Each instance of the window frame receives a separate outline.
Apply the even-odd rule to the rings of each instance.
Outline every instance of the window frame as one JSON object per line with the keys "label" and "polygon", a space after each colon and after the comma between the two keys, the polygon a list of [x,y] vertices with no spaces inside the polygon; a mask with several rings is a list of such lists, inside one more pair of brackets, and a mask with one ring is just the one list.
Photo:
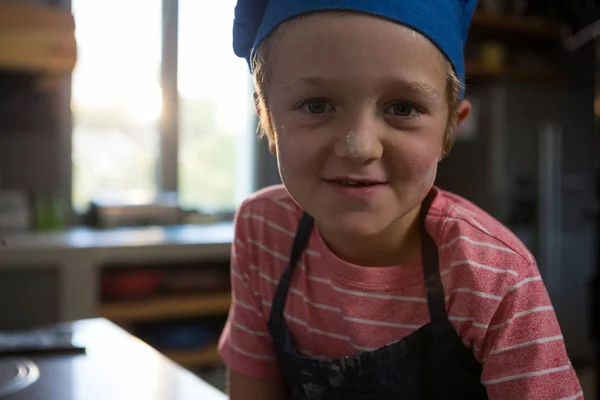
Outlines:
{"label": "window frame", "polygon": [[175,192],[179,196],[178,184],[179,180],[178,161],[179,133],[178,125],[179,115],[178,71],[179,45],[179,0],[162,0],[162,48],[161,71],[161,83],[163,102],[163,111],[161,115],[159,129],[159,152],[158,169],[156,179],[157,188],[159,192]]}
{"label": "window frame", "polygon": [[[179,49],[179,0],[162,0],[162,37],[160,81],[162,91],[163,109],[159,122],[159,151],[155,181],[157,192],[174,192],[179,202],[179,102],[178,79]],[[275,158],[269,154],[267,140],[258,140],[255,135],[248,140],[253,144],[250,148],[250,191],[253,192],[267,186],[280,182]],[[73,163],[69,169],[68,189],[70,210],[74,221],[79,221],[83,216],[76,212],[72,204],[73,176]],[[234,210],[225,209],[212,215],[222,215],[226,219],[232,218]],[[258,125],[258,119],[256,117],[253,124],[248,127],[248,135],[253,135]],[[72,9],[72,0],[61,0],[65,7]],[[71,115],[68,132],[74,133]],[[70,78],[65,90],[70,94],[71,88]],[[249,74],[248,80],[249,86],[254,84]],[[69,155],[73,150],[69,139]]]}

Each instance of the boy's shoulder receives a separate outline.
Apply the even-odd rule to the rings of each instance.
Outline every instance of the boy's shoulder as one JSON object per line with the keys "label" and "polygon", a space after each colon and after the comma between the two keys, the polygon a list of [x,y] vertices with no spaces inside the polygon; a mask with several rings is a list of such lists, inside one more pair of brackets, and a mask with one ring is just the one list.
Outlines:
{"label": "boy's shoulder", "polygon": [[471,202],[460,196],[434,187],[435,197],[428,216],[429,229],[435,232],[434,239],[441,251],[452,249],[453,258],[462,258],[467,261],[499,269],[507,269],[507,274],[516,277],[523,275],[538,274],[533,256],[521,240],[504,225],[489,214]]}
{"label": "boy's shoulder", "polygon": [[285,188],[281,183],[276,185],[268,186],[253,193],[244,200],[240,207],[240,211],[251,211],[255,213],[263,214],[267,213],[276,215],[283,210],[287,213],[291,213],[300,215],[302,212],[300,208],[293,200]]}
{"label": "boy's shoulder", "polygon": [[243,229],[242,225],[258,234],[261,232],[267,236],[268,232],[263,232],[267,226],[275,229],[266,229],[275,233],[285,233],[292,236],[296,229],[299,220],[302,214],[301,208],[296,204],[287,191],[282,184],[266,187],[252,194],[243,201],[237,211],[238,221],[245,221],[245,224],[239,224],[241,229]]}

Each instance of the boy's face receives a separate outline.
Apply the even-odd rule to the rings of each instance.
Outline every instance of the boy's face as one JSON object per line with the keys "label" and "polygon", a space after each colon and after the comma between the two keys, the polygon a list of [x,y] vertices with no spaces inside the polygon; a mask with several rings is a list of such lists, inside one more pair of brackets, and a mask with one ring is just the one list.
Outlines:
{"label": "boy's face", "polygon": [[[271,122],[276,138],[270,149],[277,155],[281,177],[287,189],[295,201],[316,219],[321,229],[356,235],[373,235],[381,232],[408,214],[413,214],[434,183],[438,163],[442,157],[443,137],[449,114],[446,92],[446,72],[444,59],[436,47],[421,35],[397,23],[359,13],[321,12],[304,17],[282,27],[273,44],[269,65],[267,96]],[[373,186],[356,186],[356,182],[362,185],[368,182]]]}

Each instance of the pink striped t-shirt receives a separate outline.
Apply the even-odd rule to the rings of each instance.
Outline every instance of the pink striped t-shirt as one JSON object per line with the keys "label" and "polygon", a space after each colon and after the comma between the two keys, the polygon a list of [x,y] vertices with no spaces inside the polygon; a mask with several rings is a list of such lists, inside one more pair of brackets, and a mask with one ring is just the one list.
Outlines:
{"label": "pink striped t-shirt", "polygon": [[[539,399],[550,400],[583,398],[579,382],[568,358],[559,326],[550,300],[532,255],[512,233],[489,215],[459,196],[434,188],[435,198],[426,219],[426,227],[439,249],[440,270],[444,286],[449,318],[464,342],[484,367],[481,379],[491,400]],[[285,316],[299,352],[312,358],[338,358],[378,348],[410,334],[429,321],[422,267],[420,261],[396,267],[361,267],[342,261],[329,250],[315,227],[299,266],[294,273],[287,301]],[[231,268],[233,301],[228,320],[220,341],[220,354],[228,367],[245,376],[260,379],[280,379],[280,373],[267,327],[271,303],[279,278],[285,270],[295,231],[302,213],[283,186],[274,186],[254,194],[241,205],[236,216]]]}

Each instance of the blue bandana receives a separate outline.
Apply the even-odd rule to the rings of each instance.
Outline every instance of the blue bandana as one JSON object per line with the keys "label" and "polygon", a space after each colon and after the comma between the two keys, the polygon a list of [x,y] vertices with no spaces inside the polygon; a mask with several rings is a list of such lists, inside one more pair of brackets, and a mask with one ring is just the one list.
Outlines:
{"label": "blue bandana", "polygon": [[383,17],[403,24],[421,33],[432,41],[445,55],[452,64],[460,80],[464,83],[465,71],[463,49],[466,42],[471,22],[478,0],[239,0],[236,7],[233,34],[233,45],[235,54],[246,59],[250,65],[253,53],[264,39],[286,20],[307,13],[325,10],[344,10],[362,12]]}

